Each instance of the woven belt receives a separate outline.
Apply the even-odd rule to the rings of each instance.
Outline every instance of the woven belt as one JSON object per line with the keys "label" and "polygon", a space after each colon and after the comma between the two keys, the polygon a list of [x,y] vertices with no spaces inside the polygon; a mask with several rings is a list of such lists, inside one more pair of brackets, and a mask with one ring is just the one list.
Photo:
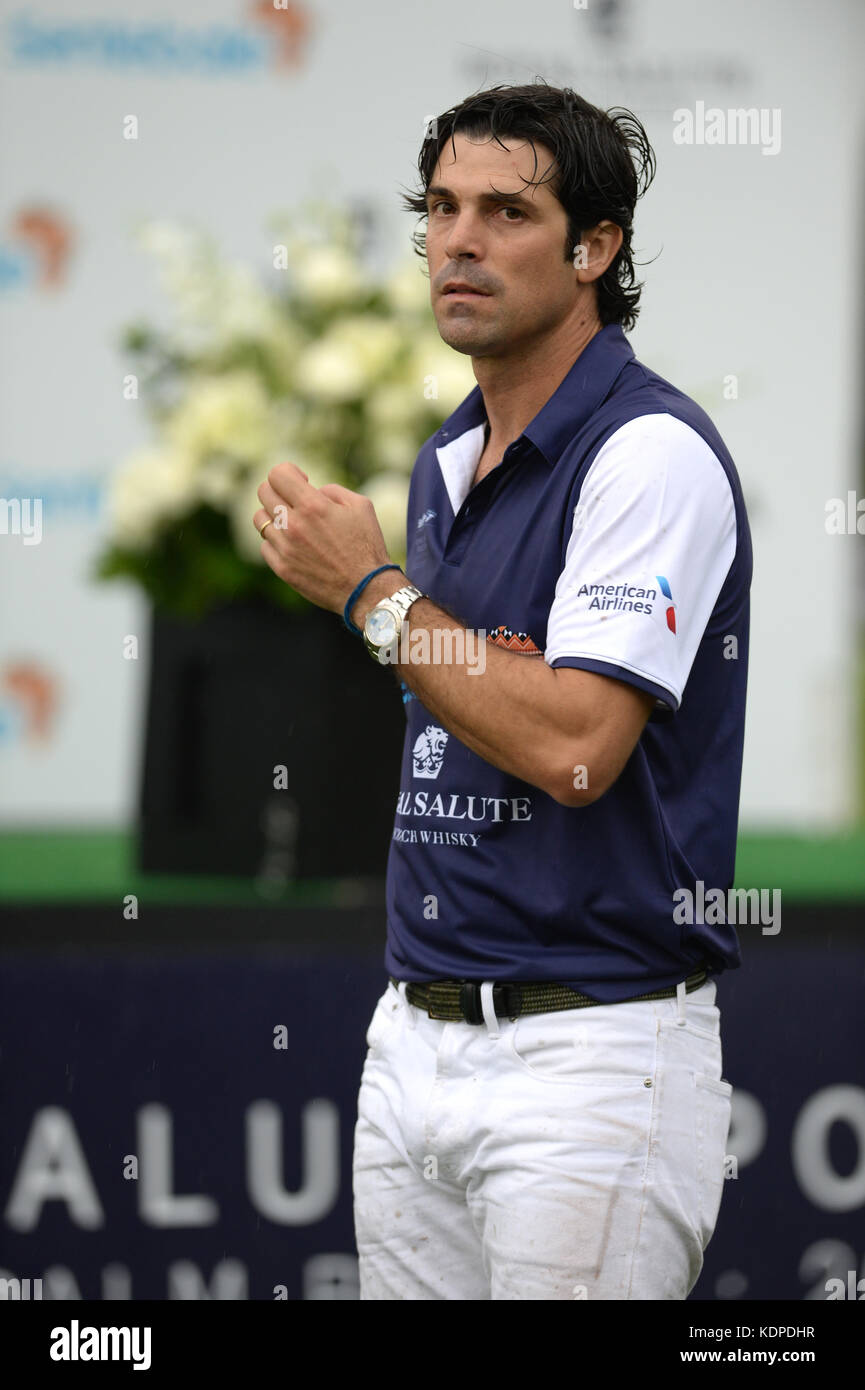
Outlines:
{"label": "woven belt", "polygon": [[[600,1005],[604,1003],[557,983],[494,983],[492,1002],[497,1017],[507,1017],[513,1020],[523,1015]],[[463,1021],[477,1025],[484,1021],[481,1003],[481,983],[469,981],[443,980],[424,984],[413,982],[407,983],[406,996],[409,1003],[424,1010],[430,1018],[446,1021]],[[674,998],[677,993],[677,985],[640,995],[619,1002],[637,1002]],[[686,979],[686,992],[690,993],[703,985],[708,977],[704,967]],[[391,983],[398,986],[400,982],[390,976]]]}

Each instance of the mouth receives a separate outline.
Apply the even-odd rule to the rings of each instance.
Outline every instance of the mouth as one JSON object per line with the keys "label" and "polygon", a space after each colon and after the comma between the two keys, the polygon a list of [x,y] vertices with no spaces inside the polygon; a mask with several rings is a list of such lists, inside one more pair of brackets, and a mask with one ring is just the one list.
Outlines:
{"label": "mouth", "polygon": [[485,297],[490,297],[488,293],[463,286],[457,286],[444,289],[441,297],[468,299],[477,299]]}

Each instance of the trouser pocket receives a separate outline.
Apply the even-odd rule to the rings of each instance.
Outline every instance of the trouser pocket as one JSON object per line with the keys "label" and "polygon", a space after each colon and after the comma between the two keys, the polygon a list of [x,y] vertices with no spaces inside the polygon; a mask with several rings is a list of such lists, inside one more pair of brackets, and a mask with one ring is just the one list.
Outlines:
{"label": "trouser pocket", "polygon": [[695,1077],[696,1103],[696,1160],[699,1228],[703,1250],[707,1246],[715,1228],[724,1190],[726,1165],[726,1147],[730,1128],[732,1087],[730,1083],[699,1072]]}

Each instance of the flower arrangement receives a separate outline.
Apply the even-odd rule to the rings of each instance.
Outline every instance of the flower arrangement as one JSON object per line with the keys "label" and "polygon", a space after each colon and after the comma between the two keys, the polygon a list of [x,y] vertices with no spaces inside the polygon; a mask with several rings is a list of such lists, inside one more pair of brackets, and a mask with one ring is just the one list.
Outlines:
{"label": "flower arrangement", "polygon": [[142,322],[126,327],[123,346],[137,364],[133,378],[155,421],[156,442],[135,451],[112,476],[108,498],[109,536],[96,568],[96,578],[129,577],[142,586],[158,609],[197,618],[217,605],[258,595],[290,609],[308,608],[308,600],[276,577],[263,560],[251,517],[260,505],[256,490],[274,464],[290,460],[303,470],[314,487],[333,481],[371,497],[392,559],[404,564],[408,481],[419,447],[476,384],[469,360],[447,347],[439,336],[429,302],[429,282],[414,255],[387,276],[374,277],[363,267],[348,214],[321,202],[305,204],[301,219],[275,219],[274,284],[268,288],[247,266],[224,261],[208,235],[163,222],[147,222],[140,232],[140,244],[156,258],[175,312],[167,331]]}

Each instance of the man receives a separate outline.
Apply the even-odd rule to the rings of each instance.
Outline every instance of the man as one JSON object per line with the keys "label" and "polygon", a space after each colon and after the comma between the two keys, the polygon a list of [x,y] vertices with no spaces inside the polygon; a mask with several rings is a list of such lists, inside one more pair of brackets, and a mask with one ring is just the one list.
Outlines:
{"label": "man", "polygon": [[[432,305],[443,340],[471,357],[478,385],[420,451],[409,487],[407,577],[392,568],[370,505],[341,487],[311,488],[297,469],[281,464],[260,489],[259,527],[283,511],[287,524],[265,535],[262,552],[279,575],[362,630],[369,649],[391,657],[403,686],[408,727],[387,877],[387,986],[370,1026],[355,1139],[354,1194],[362,1299],[684,1299],[697,1279],[721,1201],[732,1089],[723,1076],[714,975],[741,962],[731,925],[683,920],[681,890],[728,889],[733,878],[744,719],[751,553],[747,518],[734,464],[706,413],[637,360],[623,333],[638,312],[630,245],[634,204],[654,174],[654,155],[635,116],[601,112],[571,92],[540,83],[481,92],[439,118],[420,155],[421,192],[406,202],[424,213]],[[487,638],[471,661],[473,630]]]}

